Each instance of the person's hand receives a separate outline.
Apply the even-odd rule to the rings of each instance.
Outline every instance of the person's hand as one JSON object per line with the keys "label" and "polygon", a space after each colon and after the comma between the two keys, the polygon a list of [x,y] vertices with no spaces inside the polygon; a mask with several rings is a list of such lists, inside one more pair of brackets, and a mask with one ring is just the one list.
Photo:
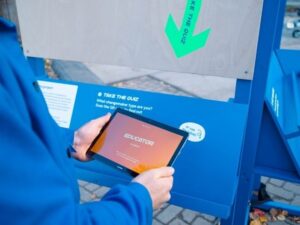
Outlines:
{"label": "person's hand", "polygon": [[111,114],[109,113],[97,119],[92,120],[85,124],[79,129],[75,132],[74,137],[73,148],[77,151],[73,153],[72,152],[72,157],[81,161],[88,161],[92,159],[86,155],[87,151],[92,142],[99,133],[105,124],[109,121]]}
{"label": "person's hand", "polygon": [[174,168],[170,167],[161,167],[163,168],[154,169],[146,171],[142,173],[135,178],[134,177],[133,182],[136,182],[141,184],[145,186],[147,190],[148,190],[152,200],[152,205],[154,209],[157,209],[161,207],[163,203],[164,203],[170,200],[171,196],[170,191],[173,185],[173,180]]}

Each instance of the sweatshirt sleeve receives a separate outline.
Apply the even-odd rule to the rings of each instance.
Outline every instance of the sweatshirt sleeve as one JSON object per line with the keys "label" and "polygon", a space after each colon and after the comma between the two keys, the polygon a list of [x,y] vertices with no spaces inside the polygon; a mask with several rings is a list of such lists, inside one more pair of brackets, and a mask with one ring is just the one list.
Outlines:
{"label": "sweatshirt sleeve", "polygon": [[79,206],[81,219],[80,224],[98,225],[152,225],[152,202],[150,196],[148,192],[144,186],[138,183],[133,182],[128,185],[118,185],[111,189],[104,197],[100,202],[95,202],[83,204]]}
{"label": "sweatshirt sleeve", "polygon": [[73,170],[71,163],[59,163],[59,161],[65,162],[69,160],[59,160],[62,156],[67,157],[66,154],[60,154],[61,149],[50,149],[32,129],[18,112],[17,108],[10,96],[2,87],[0,82],[0,123],[1,127],[0,132],[0,203],[0,224],[21,225],[37,224],[42,225],[65,224],[74,225],[151,225],[152,211],[152,203],[148,192],[145,187],[137,183],[131,183],[127,185],[119,185],[111,189],[101,201],[82,204],[78,202],[77,193],[73,189],[78,189],[76,179],[64,170]]}

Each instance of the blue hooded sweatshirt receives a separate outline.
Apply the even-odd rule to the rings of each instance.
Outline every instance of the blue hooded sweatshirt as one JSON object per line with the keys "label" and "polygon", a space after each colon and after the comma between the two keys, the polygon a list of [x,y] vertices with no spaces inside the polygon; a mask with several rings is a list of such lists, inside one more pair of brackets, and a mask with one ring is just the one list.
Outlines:
{"label": "blue hooded sweatshirt", "polygon": [[137,183],[131,183],[127,185],[118,185],[112,188],[101,201],[80,204],[78,186],[72,161],[68,156],[66,150],[68,143],[65,133],[58,127],[49,114],[41,92],[37,90],[35,83],[36,79],[23,53],[17,40],[16,30],[14,25],[0,17],[0,225],[57,225],[61,224],[68,225],[115,225],[152,225],[152,203],[148,192],[145,187]]}

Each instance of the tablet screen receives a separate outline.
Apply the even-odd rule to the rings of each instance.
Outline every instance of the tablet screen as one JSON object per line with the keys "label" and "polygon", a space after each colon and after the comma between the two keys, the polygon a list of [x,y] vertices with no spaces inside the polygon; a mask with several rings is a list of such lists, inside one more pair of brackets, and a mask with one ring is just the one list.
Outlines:
{"label": "tablet screen", "polygon": [[112,117],[109,123],[104,129],[102,133],[96,139],[90,149],[94,154],[105,158],[138,174],[146,170],[170,165],[174,159],[178,151],[186,139],[186,133],[180,130],[173,128],[167,126],[148,119],[142,118],[141,117],[123,110],[118,110]]}

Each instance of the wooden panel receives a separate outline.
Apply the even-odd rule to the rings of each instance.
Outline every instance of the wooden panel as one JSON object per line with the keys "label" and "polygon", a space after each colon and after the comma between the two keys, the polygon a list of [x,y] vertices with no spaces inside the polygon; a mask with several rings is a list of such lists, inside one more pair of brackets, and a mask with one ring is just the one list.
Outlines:
{"label": "wooden panel", "polygon": [[199,49],[183,57],[177,58],[164,31],[170,14],[172,15],[178,27],[181,26],[187,4],[194,0],[166,0],[162,1],[154,0],[90,0],[86,1],[78,0],[18,0],[17,3],[24,49],[27,55],[33,56],[117,65],[197,74],[252,79],[262,7],[262,0],[245,0],[241,1],[225,0],[196,0],[202,6],[194,32],[194,36],[210,28],[210,33],[205,47]]}

